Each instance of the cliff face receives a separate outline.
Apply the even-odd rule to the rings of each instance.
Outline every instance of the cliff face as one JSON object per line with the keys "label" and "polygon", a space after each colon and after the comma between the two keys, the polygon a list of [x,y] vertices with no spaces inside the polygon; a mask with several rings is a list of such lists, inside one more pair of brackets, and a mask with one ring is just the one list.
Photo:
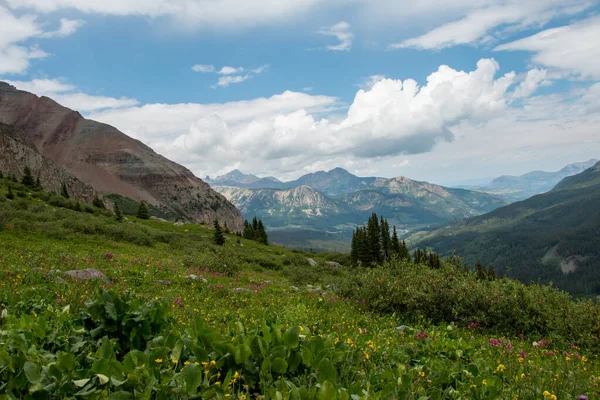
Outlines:
{"label": "cliff face", "polygon": [[161,156],[139,141],[127,136],[112,126],[85,119],[77,112],[64,107],[47,97],[38,97],[28,92],[20,91],[5,83],[0,83],[0,122],[13,125],[23,131],[39,152],[70,172],[77,178],[104,193],[115,193],[137,200],[143,200],[153,205],[169,209],[190,221],[212,223],[216,217],[234,230],[242,230],[243,222],[240,212],[221,195],[212,190],[210,186],[195,176],[187,169]]}
{"label": "cliff face", "polygon": [[34,178],[39,177],[42,185],[45,190],[60,193],[62,185],[64,182],[71,197],[75,199],[86,203],[91,204],[95,196],[101,197],[97,191],[91,186],[86,184],[48,158],[41,155],[27,138],[13,126],[0,123],[0,169],[6,177],[14,175],[18,180],[22,177],[25,167],[29,167]]}

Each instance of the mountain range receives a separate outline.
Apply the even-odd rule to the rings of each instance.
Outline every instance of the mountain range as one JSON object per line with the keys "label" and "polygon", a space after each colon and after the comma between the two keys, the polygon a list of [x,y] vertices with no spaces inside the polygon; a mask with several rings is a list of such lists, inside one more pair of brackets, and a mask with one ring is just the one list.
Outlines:
{"label": "mountain range", "polygon": [[[244,226],[240,212],[228,201],[187,169],[154,152],[151,148],[108,125],[86,119],[77,112],[62,106],[48,97],[42,97],[20,90],[6,83],[0,82],[0,122],[12,126],[23,135],[38,153],[96,191],[107,195],[116,194],[138,201],[143,200],[153,207],[162,208],[181,219],[197,222],[211,223],[216,219],[227,223],[229,228],[240,231]],[[0,155],[5,164],[15,163],[9,159],[14,153],[3,150]],[[42,168],[33,169],[34,175],[41,173]]]}
{"label": "mountain range", "polygon": [[409,246],[430,248],[445,255],[455,252],[472,266],[478,261],[485,265],[490,264],[502,272],[525,281],[540,279],[544,282],[551,282],[573,294],[587,295],[600,293],[600,197],[600,161],[581,173],[565,178],[550,191],[497,209],[487,214],[444,225],[433,230],[426,230],[413,234],[408,240]]}
{"label": "mountain range", "polygon": [[470,186],[458,186],[466,189],[479,191],[499,196],[510,202],[521,201],[538,194],[546,192],[554,188],[554,186],[567,177],[578,174],[596,164],[599,160],[594,159],[584,162],[570,164],[558,171],[554,172],[534,171],[518,176],[501,176],[484,185]]}
{"label": "mountain range", "polygon": [[[341,168],[326,171],[321,171],[305,175],[294,181],[286,182],[262,179],[236,171],[208,182],[217,183],[229,182],[229,186],[212,186],[216,190],[237,206],[246,218],[259,217],[271,231],[293,229],[300,233],[302,229],[339,234],[348,239],[351,232],[357,225],[362,225],[373,212],[386,216],[390,223],[405,231],[444,221],[479,215],[506,204],[504,200],[491,195],[462,189],[446,188],[441,186],[400,177],[390,179],[371,177],[358,177]],[[255,187],[263,184],[268,187]]]}

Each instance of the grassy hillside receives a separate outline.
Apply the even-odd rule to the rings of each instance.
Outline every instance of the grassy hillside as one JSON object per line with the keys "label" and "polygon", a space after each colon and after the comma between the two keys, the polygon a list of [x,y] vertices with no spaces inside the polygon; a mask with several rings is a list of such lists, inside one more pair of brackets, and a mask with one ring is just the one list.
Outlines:
{"label": "grassy hillside", "polygon": [[[312,266],[304,253],[275,246],[264,246],[229,234],[224,247],[212,245],[212,231],[205,226],[129,218],[120,224],[105,210],[74,211],[60,204],[52,207],[43,192],[30,193],[14,185],[15,199],[4,201],[8,181],[0,179],[0,308],[0,398],[234,399],[410,399],[487,399],[594,398],[599,395],[600,309],[591,302],[574,302],[567,295],[549,287],[533,285],[527,287],[513,280],[480,280],[451,259],[440,270],[399,262],[371,269],[352,269],[326,263],[344,260],[337,254],[310,255],[317,262]],[[71,270],[80,271],[91,268],[104,273],[111,283],[95,280],[75,281],[62,273]]]}
{"label": "grassy hillside", "polygon": [[430,247],[443,254],[449,254],[454,251],[472,265],[478,260],[485,264],[491,264],[511,276],[527,281],[539,279],[543,282],[554,282],[557,286],[577,295],[600,294],[600,198],[600,168],[598,164],[580,174],[565,179],[552,191],[496,210],[485,215],[454,223],[432,231],[419,233],[410,238],[409,243],[414,246]]}

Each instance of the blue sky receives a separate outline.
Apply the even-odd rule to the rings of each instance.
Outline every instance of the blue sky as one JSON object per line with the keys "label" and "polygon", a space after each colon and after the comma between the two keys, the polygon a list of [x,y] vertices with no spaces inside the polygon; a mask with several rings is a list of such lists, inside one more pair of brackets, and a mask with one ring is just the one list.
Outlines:
{"label": "blue sky", "polygon": [[360,175],[403,176],[442,183],[526,172],[533,169],[557,170],[567,163],[600,157],[600,40],[599,1],[577,0],[485,0],[477,3],[461,0],[406,2],[386,0],[258,0],[160,0],[141,2],[134,0],[0,0],[0,79],[40,95],[47,95],[93,119],[112,124],[201,176],[222,174],[235,168],[252,173],[290,179],[308,172],[340,166]]}

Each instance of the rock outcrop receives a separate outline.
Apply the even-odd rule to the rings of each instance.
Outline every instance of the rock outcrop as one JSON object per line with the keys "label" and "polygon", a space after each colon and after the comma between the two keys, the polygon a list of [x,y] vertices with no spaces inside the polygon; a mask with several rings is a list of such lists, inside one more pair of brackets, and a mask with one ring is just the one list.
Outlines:
{"label": "rock outcrop", "polygon": [[244,221],[239,211],[221,195],[212,190],[209,185],[198,178],[189,170],[163,157],[141,142],[124,134],[112,126],[85,119],[77,112],[62,106],[48,97],[41,97],[19,90],[8,84],[0,82],[0,122],[13,125],[23,132],[39,152],[70,172],[79,179],[102,193],[115,193],[138,201],[143,200],[152,205],[169,209],[184,219],[196,222],[211,223],[217,218],[233,230],[242,230]]}
{"label": "rock outcrop", "polygon": [[48,191],[59,193],[64,182],[71,197],[77,200],[90,204],[96,196],[101,197],[99,193],[91,186],[83,182],[48,158],[41,155],[30,141],[18,130],[13,126],[0,123],[0,170],[6,176],[15,176],[18,180],[22,177],[25,167],[29,167],[34,178],[39,178],[43,188]]}

